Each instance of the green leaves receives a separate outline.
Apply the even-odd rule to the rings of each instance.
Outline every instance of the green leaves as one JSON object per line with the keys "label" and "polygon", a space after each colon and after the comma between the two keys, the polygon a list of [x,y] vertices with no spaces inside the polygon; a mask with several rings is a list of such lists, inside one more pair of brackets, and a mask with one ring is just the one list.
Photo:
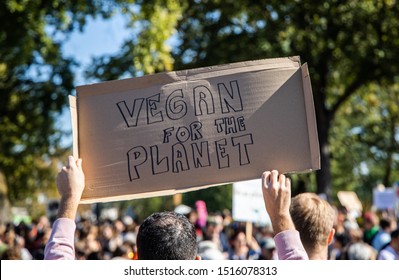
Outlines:
{"label": "green leaves", "polygon": [[[388,187],[399,180],[399,174],[397,171],[399,167],[399,143],[398,139],[399,125],[399,88],[396,84],[391,86],[372,84],[361,90],[350,98],[347,105],[337,112],[333,127],[331,131],[331,143],[332,153],[334,157],[332,171],[334,175],[334,185],[342,186],[348,189],[357,191],[365,199],[371,200],[370,195],[372,188],[381,183]],[[347,183],[343,184],[344,178]],[[344,172],[346,176],[342,175]]]}
{"label": "green leaves", "polygon": [[2,23],[0,27],[0,90],[0,172],[4,173],[9,187],[9,197],[14,201],[30,196],[39,189],[54,186],[54,167],[51,162],[55,157],[64,152],[65,148],[60,147],[60,133],[54,122],[67,104],[67,98],[74,86],[74,78],[73,67],[77,64],[71,59],[65,58],[61,50],[62,42],[68,32],[76,28],[82,27],[87,16],[101,14],[108,15],[112,9],[106,5],[102,6],[101,1],[68,1],[54,0],[46,1],[6,0],[0,2],[0,18]]}
{"label": "green leaves", "polygon": [[177,22],[182,16],[182,11],[184,6],[181,2],[174,0],[166,1],[137,1],[136,5],[128,7],[124,6],[121,11],[131,20],[129,25],[132,29],[132,36],[123,45],[119,54],[95,58],[92,65],[86,72],[87,78],[94,78],[98,80],[104,80],[117,79],[121,77],[129,77],[166,71],[172,71],[174,62],[171,53],[171,46],[176,31]]}

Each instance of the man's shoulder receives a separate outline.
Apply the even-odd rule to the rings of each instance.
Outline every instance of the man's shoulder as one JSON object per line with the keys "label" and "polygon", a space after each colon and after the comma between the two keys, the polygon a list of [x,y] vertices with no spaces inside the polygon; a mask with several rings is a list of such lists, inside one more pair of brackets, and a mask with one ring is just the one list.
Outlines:
{"label": "man's shoulder", "polygon": [[399,258],[399,256],[397,252],[389,245],[386,248],[382,249],[379,253],[378,259],[381,260],[394,260]]}

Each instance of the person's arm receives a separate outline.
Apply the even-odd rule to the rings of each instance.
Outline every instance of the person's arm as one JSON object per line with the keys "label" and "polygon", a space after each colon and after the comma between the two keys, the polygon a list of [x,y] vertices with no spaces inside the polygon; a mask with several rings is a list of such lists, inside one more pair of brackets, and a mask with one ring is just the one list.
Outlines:
{"label": "person's arm", "polygon": [[45,248],[44,260],[58,260],[62,259],[71,260],[75,259],[74,239],[74,235],[76,227],[75,222],[76,214],[81,197],[85,186],[84,175],[82,168],[82,160],[78,158],[77,162],[72,156],[69,156],[67,166],[64,166],[57,176],[57,187],[61,196],[60,205],[58,212],[57,219],[54,223],[52,229],[52,233],[48,242]]}
{"label": "person's arm", "polygon": [[46,245],[44,259],[47,260],[75,260],[74,239],[74,234],[76,227],[75,223],[73,220],[66,218],[58,218],[54,223],[52,228],[52,232],[49,240]]}
{"label": "person's arm", "polygon": [[280,260],[307,260],[308,256],[301,242],[299,233],[296,229],[289,212],[289,208],[291,203],[291,181],[282,174],[279,175],[278,171],[274,170],[272,171],[267,171],[262,174],[262,191],[266,209],[269,215],[275,235],[274,240],[275,238],[277,252]]}
{"label": "person's arm", "polygon": [[288,229],[290,230],[285,230],[276,234],[274,238],[279,260],[308,260],[309,258],[301,242],[299,232],[296,230]]}

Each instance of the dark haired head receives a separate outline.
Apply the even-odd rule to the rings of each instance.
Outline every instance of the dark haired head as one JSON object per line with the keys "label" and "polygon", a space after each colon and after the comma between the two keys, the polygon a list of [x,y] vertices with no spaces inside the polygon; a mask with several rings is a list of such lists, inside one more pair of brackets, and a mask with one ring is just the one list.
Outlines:
{"label": "dark haired head", "polygon": [[137,238],[137,242],[138,258],[141,260],[194,260],[197,255],[197,246],[195,228],[194,226],[184,215],[173,212],[158,212],[160,213],[155,213],[146,218],[140,226]]}
{"label": "dark haired head", "polygon": [[394,239],[399,237],[399,228],[391,232],[391,239]]}
{"label": "dark haired head", "polygon": [[391,225],[390,221],[386,219],[382,218],[379,223],[380,228],[384,230],[389,229]]}

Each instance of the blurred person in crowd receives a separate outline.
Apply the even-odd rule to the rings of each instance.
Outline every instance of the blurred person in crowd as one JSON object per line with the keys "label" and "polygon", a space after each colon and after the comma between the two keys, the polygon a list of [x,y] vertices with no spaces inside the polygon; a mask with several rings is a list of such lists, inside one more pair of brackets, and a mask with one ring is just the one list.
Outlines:
{"label": "blurred person in crowd", "polygon": [[125,226],[123,225],[122,221],[117,219],[113,223],[109,223],[105,230],[106,232],[105,234],[107,239],[106,246],[108,254],[109,258],[111,258],[114,253],[117,249],[117,248],[122,246],[123,242],[123,231],[125,230]]}
{"label": "blurred person in crowd", "polygon": [[259,245],[255,239],[255,238],[251,236],[248,241],[245,231],[241,230],[237,230],[233,235],[230,240],[231,244],[231,248],[229,251],[228,259],[233,260],[250,260],[259,259],[260,253],[261,255],[261,250]]}
{"label": "blurred person in crowd", "polygon": [[87,255],[86,250],[79,245],[80,244],[75,244],[75,259],[78,260],[85,260],[87,259]]}
{"label": "blurred person in crowd", "polygon": [[112,224],[108,221],[104,222],[100,226],[99,238],[98,238],[105,257],[108,259],[111,258],[112,255],[117,246],[116,242],[112,242],[114,236]]}
{"label": "blurred person in crowd", "polygon": [[7,260],[32,260],[33,257],[29,250],[25,246],[25,239],[19,235],[20,231],[19,232],[18,227],[14,227],[11,223],[1,229],[0,238],[0,259]]}
{"label": "blurred person in crowd", "polygon": [[233,222],[233,218],[230,210],[228,209],[223,209],[222,214],[223,220],[223,224],[224,228],[226,228],[230,226]]}
{"label": "blurred person in crowd", "polygon": [[6,225],[4,223],[0,223],[0,258],[2,254],[7,248],[7,244],[4,243],[4,237],[6,230]]}
{"label": "blurred person in crowd", "polygon": [[129,216],[126,216],[122,219],[125,225],[125,230],[123,234],[123,240],[126,241],[126,240],[136,243],[136,239],[138,231],[139,225],[137,221]]}
{"label": "blurred person in crowd", "polygon": [[1,256],[1,259],[4,260],[22,260],[21,251],[19,247],[17,246],[10,246],[12,247],[7,247],[7,248],[3,253]]}
{"label": "blurred person in crowd", "polygon": [[10,223],[8,224],[7,225],[3,235],[3,241],[7,246],[8,247],[12,247],[14,244],[16,236],[16,233],[13,224]]}
{"label": "blurred person in crowd", "polygon": [[261,241],[262,240],[266,239],[270,237],[273,238],[274,236],[273,229],[271,224],[267,224],[262,226],[257,227],[257,231],[255,235],[257,240]]}
{"label": "blurred person in crowd", "polygon": [[276,250],[276,246],[273,238],[271,237],[265,237],[260,241],[261,253],[259,257],[259,260],[278,260],[278,258]]}
{"label": "blurred person in crowd", "polygon": [[348,231],[349,242],[347,244],[345,248],[345,259],[348,259],[347,252],[349,247],[353,244],[359,243],[360,242],[364,242],[363,239],[363,232],[361,228],[360,227],[358,228],[349,228]]}
{"label": "blurred person in crowd", "polygon": [[15,241],[15,245],[19,248],[22,261],[23,260],[32,260],[33,258],[32,254],[29,251],[25,246],[25,240],[23,237],[19,236],[17,236]]}
{"label": "blurred person in crowd", "polygon": [[129,242],[123,242],[123,244],[122,245],[117,247],[113,254],[112,260],[130,260],[134,259],[135,253],[134,255],[133,246],[135,245]]}
{"label": "blurred person in crowd", "polygon": [[35,240],[35,249],[33,253],[32,254],[35,260],[42,260],[44,259],[44,255],[45,247],[50,237],[51,233],[51,228],[47,228],[43,231],[38,232],[38,234]]}
{"label": "blurred person in crowd", "polygon": [[335,214],[334,227],[336,236],[337,235],[342,234],[345,232],[345,228],[344,224],[347,218],[347,210],[345,207],[341,206],[342,207],[333,207]]}
{"label": "blurred person in crowd", "polygon": [[377,260],[399,260],[399,229],[397,229],[391,232],[391,240],[386,246],[382,248],[378,254]]}
{"label": "blurred person in crowd", "polygon": [[200,226],[200,223],[198,223],[198,213],[196,209],[191,209],[191,211],[186,215],[190,222],[194,224],[197,238],[197,242],[203,241],[204,237],[203,227]]}
{"label": "blurred person in crowd", "polygon": [[377,215],[374,212],[370,211],[364,214],[363,219],[363,226],[364,230],[363,237],[363,241],[370,245],[372,245],[373,240],[376,235],[377,234],[379,229],[378,225],[379,223]]}
{"label": "blurred person in crowd", "polygon": [[113,224],[113,233],[112,242],[114,247],[117,247],[122,246],[123,242],[123,235],[125,231],[126,228],[123,222],[119,219],[117,219]]}
{"label": "blurred person in crowd", "polygon": [[94,226],[89,220],[83,219],[77,224],[77,228],[75,232],[75,249],[76,259],[86,259],[90,253],[100,251],[102,248],[98,241],[98,228],[95,224]]}
{"label": "blurred person in crowd", "polygon": [[346,259],[346,255],[347,245],[349,242],[349,237],[346,232],[342,232],[334,235],[334,239],[331,245],[331,250],[329,255],[329,259],[332,260],[342,260]]}
{"label": "blurred person in crowd", "polygon": [[362,241],[351,244],[348,248],[347,253],[348,260],[375,260],[376,258],[377,253],[373,247],[366,243]]}
{"label": "blurred person in crowd", "polygon": [[14,226],[10,223],[1,228],[1,232],[0,249],[0,259],[7,260],[19,260],[21,259],[21,255],[20,248],[18,248],[15,244],[16,232],[15,234]]}
{"label": "blurred person in crowd", "polygon": [[356,224],[350,223],[346,223],[345,227],[347,242],[345,246],[342,251],[341,259],[346,260],[371,260],[376,259],[377,251],[368,243],[364,242],[363,237],[363,230]]}
{"label": "blurred person in crowd", "polygon": [[392,230],[391,227],[391,221],[387,219],[383,218],[381,218],[379,224],[379,229],[372,241],[372,246],[378,251],[380,251],[382,247],[389,243],[391,239],[391,238],[390,234]]}
{"label": "blurred person in crowd", "polygon": [[207,219],[208,219],[208,213],[205,201],[199,200],[195,202],[195,206],[197,214],[197,220],[196,222],[198,227],[203,228],[205,227]]}
{"label": "blurred person in crowd", "polygon": [[[359,235],[357,234],[363,234],[357,222],[352,215],[348,214],[346,208],[342,207],[337,209],[336,216],[336,222],[334,225],[335,232],[333,241],[330,246],[329,259],[334,260],[343,260],[347,259],[347,250],[349,245],[354,242],[353,238],[352,238],[354,234]],[[356,242],[360,242],[362,235],[358,238],[356,238]]]}
{"label": "blurred person in crowd", "polygon": [[206,241],[210,241],[214,242],[219,251],[223,253],[226,257],[226,259],[228,255],[228,251],[230,250],[229,240],[227,236],[223,231],[224,226],[223,225],[223,218],[221,214],[219,213],[211,213],[208,217],[203,233],[203,240]]}
{"label": "blurred person in crowd", "polygon": [[203,240],[198,243],[198,254],[201,258],[203,260],[225,260],[226,256],[218,249],[215,243],[209,240]]}
{"label": "blurred person in crowd", "polygon": [[50,229],[50,223],[49,219],[45,216],[40,216],[38,221],[37,224],[37,230],[40,232],[45,232],[49,227]]}
{"label": "blurred person in crowd", "polygon": [[303,193],[296,196],[291,200],[290,213],[296,229],[300,232],[300,237],[303,245],[308,255],[310,260],[326,260],[328,257],[328,246],[332,243],[335,231],[333,227],[335,217],[335,213],[332,207],[327,201],[322,199],[317,195],[313,193]]}
{"label": "blurred person in crowd", "polygon": [[103,252],[99,251],[94,251],[90,253],[89,253],[87,257],[87,260],[106,260],[110,258],[105,258],[103,254]]}

